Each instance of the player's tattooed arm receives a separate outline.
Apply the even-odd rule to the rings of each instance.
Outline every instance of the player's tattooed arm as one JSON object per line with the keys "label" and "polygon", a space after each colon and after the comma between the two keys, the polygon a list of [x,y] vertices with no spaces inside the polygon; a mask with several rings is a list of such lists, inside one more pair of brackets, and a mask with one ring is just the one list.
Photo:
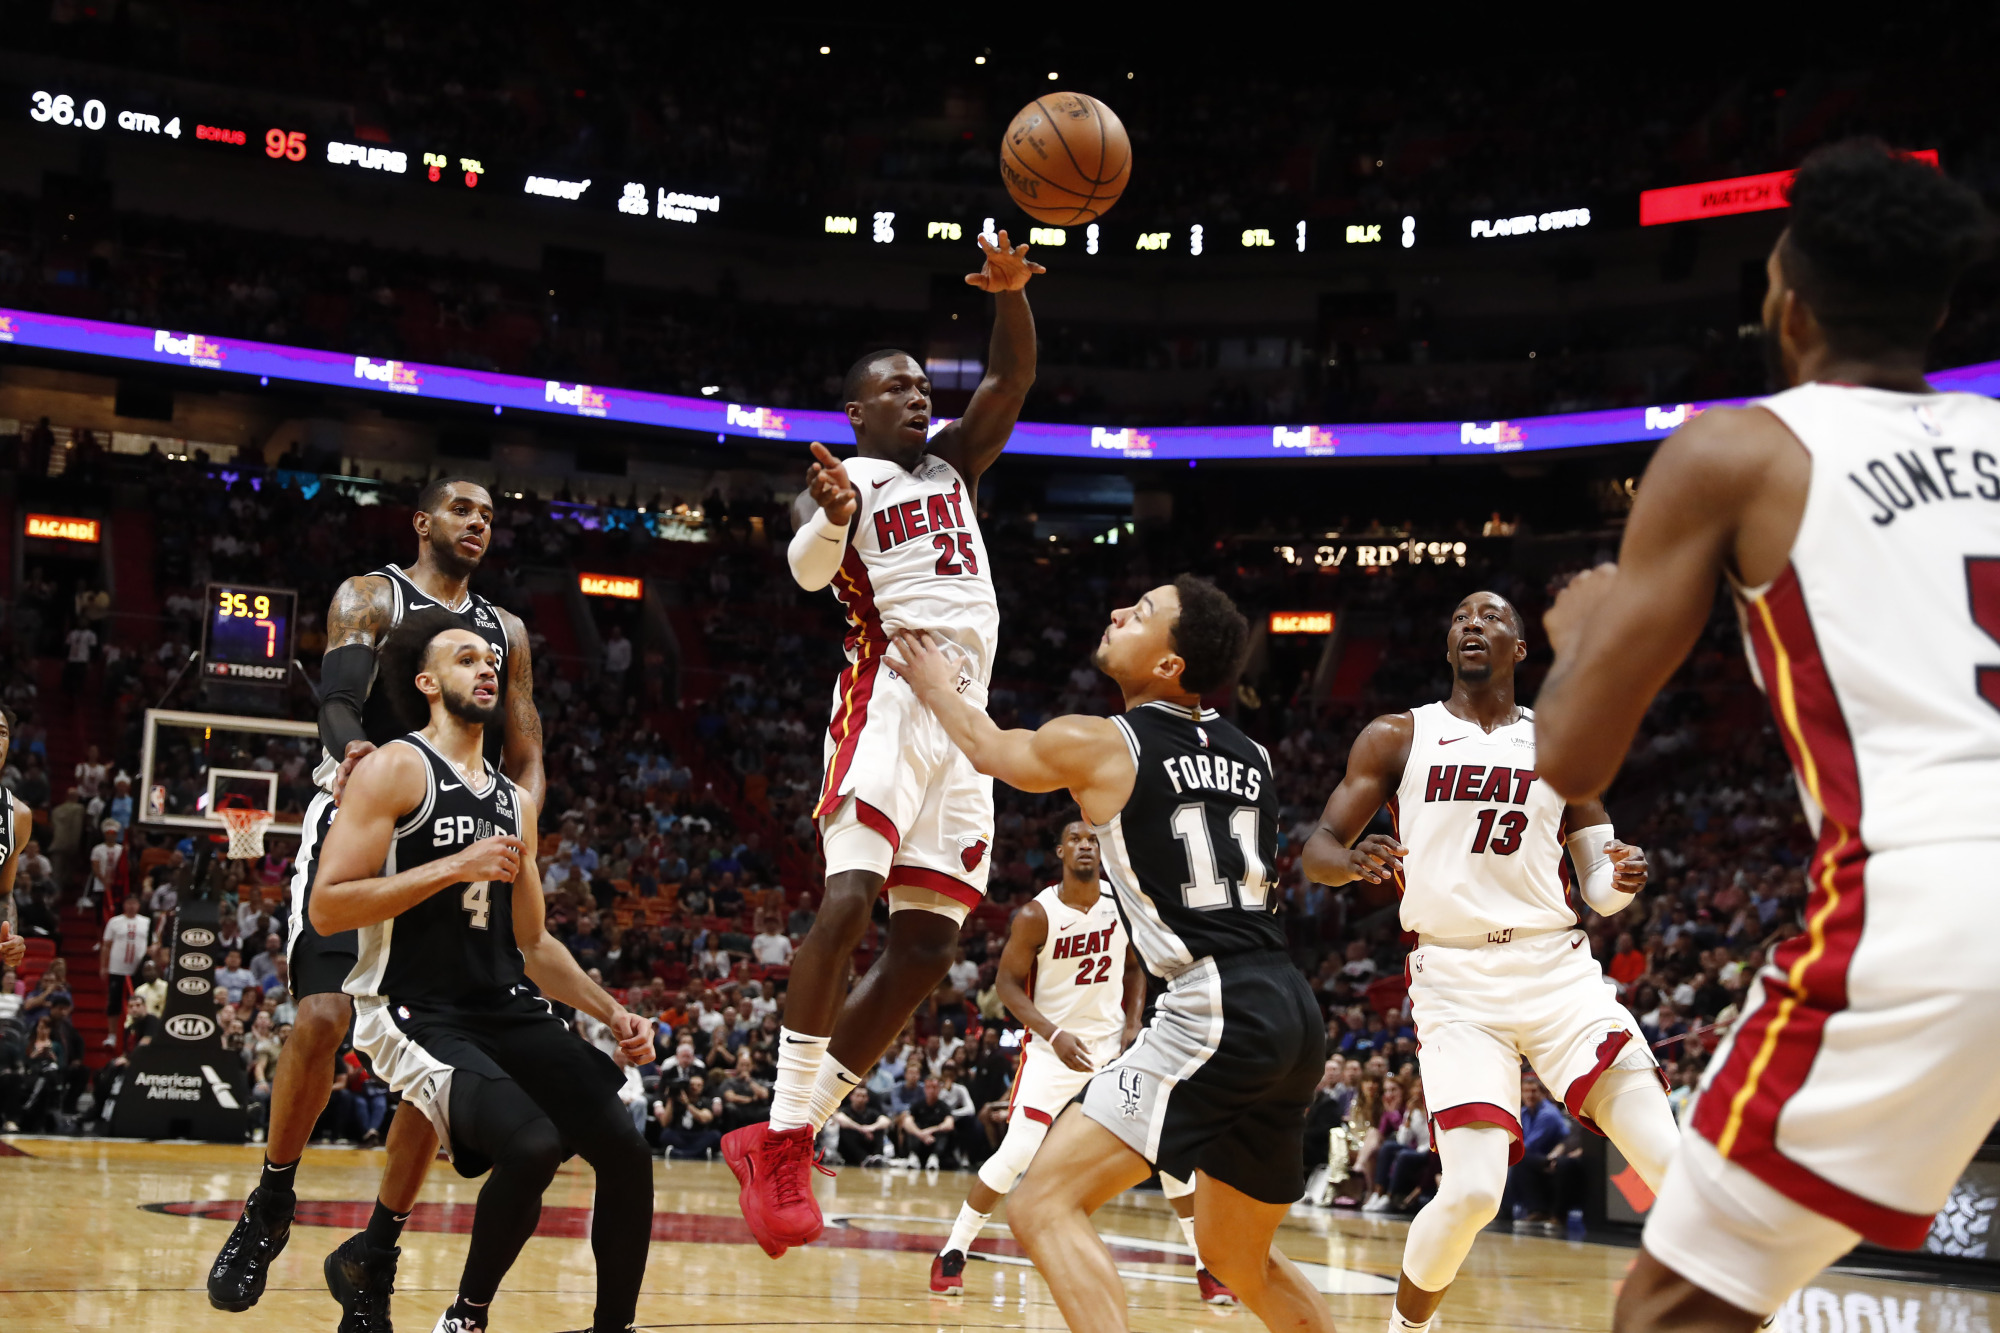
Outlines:
{"label": "player's tattooed arm", "polygon": [[1346,774],[1328,799],[1319,822],[1302,850],[1302,862],[1306,873],[1313,881],[1335,887],[1359,879],[1376,886],[1393,880],[1396,861],[1406,850],[1394,837],[1380,834],[1361,836],[1375,816],[1399,786],[1409,759],[1415,720],[1409,712],[1379,716],[1357,738],[1350,751]]}
{"label": "player's tattooed arm", "polygon": [[507,715],[501,766],[504,773],[526,791],[539,810],[545,795],[542,724],[534,701],[531,653],[525,623],[513,613],[496,607],[507,638]]}
{"label": "player's tattooed arm", "polygon": [[975,487],[978,477],[996,461],[1010,437],[1036,375],[1036,329],[1024,290],[1031,277],[1047,270],[1028,259],[1029,244],[1011,245],[1006,231],[1000,231],[995,242],[981,234],[977,239],[986,259],[980,273],[967,275],[967,283],[995,295],[995,318],[985,373],[962,418],[938,431],[928,450],[950,463]]}
{"label": "player's tattooed arm", "polygon": [[968,703],[958,691],[960,669],[956,659],[943,653],[926,632],[899,633],[885,664],[903,678],[977,770],[1026,793],[1069,789],[1086,818],[1101,825],[1115,815],[1130,797],[1137,771],[1130,751],[1115,723],[1108,718],[1073,715],[1055,718],[1036,730],[1001,730],[984,711]]}
{"label": "player's tattooed arm", "polygon": [[18,916],[13,893],[21,857],[21,850],[32,836],[32,816],[24,806],[17,809],[10,809],[8,817],[14,820],[13,850],[0,872],[0,967],[18,967],[26,957],[26,941],[19,934]]}
{"label": "player's tattooed arm", "polygon": [[337,589],[327,615],[327,648],[321,665],[321,704],[318,717],[320,737],[327,753],[342,760],[333,782],[333,800],[340,802],[355,764],[375,748],[367,739],[361,712],[374,678],[376,648],[393,625],[395,596],[387,578],[371,575],[348,578]]}

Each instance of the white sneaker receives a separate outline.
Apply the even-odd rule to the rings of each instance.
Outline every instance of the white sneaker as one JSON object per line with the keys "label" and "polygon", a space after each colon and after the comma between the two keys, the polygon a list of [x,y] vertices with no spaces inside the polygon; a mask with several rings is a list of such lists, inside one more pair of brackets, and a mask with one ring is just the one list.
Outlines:
{"label": "white sneaker", "polygon": [[939,1169],[940,1165],[940,1157],[938,1153],[933,1153],[928,1156],[925,1165],[927,1170],[935,1171]]}
{"label": "white sneaker", "polygon": [[1388,1200],[1387,1194],[1381,1193],[1373,1193],[1365,1200],[1362,1206],[1362,1211],[1367,1213],[1380,1212],[1386,1207]]}

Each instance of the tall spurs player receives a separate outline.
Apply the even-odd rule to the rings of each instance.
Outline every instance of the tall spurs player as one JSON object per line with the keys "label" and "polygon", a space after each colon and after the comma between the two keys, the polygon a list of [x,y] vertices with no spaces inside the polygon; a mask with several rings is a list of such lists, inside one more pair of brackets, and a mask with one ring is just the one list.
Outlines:
{"label": "tall spurs player", "polygon": [[1944,317],[1955,277],[1993,239],[1993,225],[1977,195],[1927,165],[1864,141],[1815,152],[1794,177],[1787,226],[1769,256],[1763,326],[1785,390],[1751,408],[1705,412],[1662,443],[1641,485],[1616,565],[1583,575],[1561,594],[1546,619],[1557,660],[1540,697],[1542,766],[1549,783],[1582,798],[1609,783],[1647,706],[1702,632],[1720,576],[1732,584],[1754,673],[1765,687],[1817,839],[1803,932],[1780,946],[1759,973],[1741,1017],[1713,1058],[1615,1314],[1618,1330],[1748,1330],[1859,1239],[1914,1249],[2000,1112],[2000,988],[1996,813],[2000,811],[2000,407],[1977,394],[1936,392],[1924,378],[1927,342]]}
{"label": "tall spurs player", "polygon": [[[727,1135],[723,1155],[741,1182],[740,1206],[753,1235],[773,1258],[820,1235],[823,1219],[809,1187],[815,1134],[894,1038],[916,1006],[947,974],[961,922],[984,895],[993,827],[992,781],[973,771],[882,659],[891,631],[928,627],[951,643],[966,695],[982,705],[996,653],[999,613],[976,510],[977,481],[1004,449],[1034,376],[1036,342],[1024,285],[1042,269],[1003,233],[978,239],[986,262],[965,281],[995,296],[996,313],[986,373],[962,417],[931,434],[931,387],[920,362],[900,351],[864,355],[847,373],[844,396],[859,455],[843,464],[817,443],[808,486],[794,506],[798,529],[788,551],[793,577],[808,592],[831,585],[849,618],[848,665],[835,682],[822,790],[816,808],[827,868],[825,893],[814,923],[793,961],[770,1120]],[[890,916],[885,952],[842,1002],[844,972],[879,895],[887,890]]]}
{"label": "tall spurs player", "polygon": [[1195,1181],[1194,1222],[1202,1258],[1271,1329],[1332,1330],[1332,1319],[1317,1291],[1271,1243],[1280,1223],[1302,1193],[1305,1118],[1324,1065],[1325,1033],[1317,1002],[1287,954],[1266,875],[1275,853],[1277,798],[1267,751],[1199,701],[1234,677],[1247,641],[1247,625],[1228,597],[1205,581],[1185,576],[1114,612],[1093,660],[1121,689],[1127,710],[1117,718],[1065,716],[1032,731],[1002,731],[961,692],[955,660],[922,631],[898,636],[894,665],[977,769],[1023,791],[1070,790],[1101,842],[1104,864],[1133,944],[1148,969],[1167,982],[1151,1022],[1127,1051],[1091,1077],[1077,1102],[1061,1113],[1016,1190],[1009,1217],[1071,1329],[1126,1328],[1128,1303],[1111,1254],[1090,1224],[1090,1214],[1155,1170]]}
{"label": "tall spurs player", "polygon": [[[343,581],[328,611],[318,722],[324,757],[314,775],[321,788],[309,805],[293,878],[288,972],[299,1014],[275,1073],[263,1174],[207,1278],[211,1305],[238,1312],[257,1304],[272,1264],[289,1239],[298,1162],[331,1093],[336,1051],[349,1030],[353,1005],[341,988],[357,960],[354,932],[323,935],[309,919],[318,856],[349,776],[362,757],[423,723],[426,707],[407,676],[379,681],[378,659],[392,637],[428,636],[446,625],[462,625],[488,642],[503,665],[499,696],[505,726],[486,729],[486,755],[539,804],[543,793],[542,732],[533,702],[532,666],[525,628],[519,618],[469,590],[469,583],[489,545],[494,505],[485,487],[466,479],[446,477],[427,483],[418,497],[412,521],[417,539],[416,559],[408,569],[392,565]],[[392,1120],[378,1201],[365,1231],[343,1243],[326,1265],[331,1291],[343,1306],[342,1333],[385,1327],[401,1231],[437,1149],[426,1118],[405,1104]]]}
{"label": "tall spurs player", "polygon": [[[1514,671],[1526,654],[1522,617],[1505,598],[1477,591],[1455,607],[1445,641],[1454,684],[1448,700],[1377,718],[1355,740],[1344,775],[1301,854],[1306,873],[1321,884],[1397,884],[1402,927],[1420,938],[1409,960],[1410,998],[1419,1040],[1419,1060],[1443,1169],[1438,1194],[1411,1222],[1390,1330],[1425,1330],[1478,1234],[1497,1213],[1510,1163],[1520,1158],[1520,1061],[1524,1056],[1574,1117],[1612,1139],[1651,1188],[1658,1188],[1674,1151],[1677,1131],[1658,1066],[1644,1037],[1590,953],[1567,895],[1565,849],[1576,866],[1583,898],[1599,913],[1620,912],[1646,884],[1644,852],[1614,838],[1609,816],[1595,798],[1567,803],[1537,776],[1534,714],[1516,703]],[[1398,835],[1360,835],[1386,803]]]}
{"label": "tall spurs player", "polygon": [[[1056,853],[1064,875],[1016,913],[998,966],[997,989],[1002,1003],[1028,1034],[1013,1085],[1006,1133],[997,1151],[983,1164],[945,1244],[933,1261],[929,1288],[939,1294],[962,1290],[967,1251],[1002,1197],[1010,1192],[1034,1157],[1056,1115],[1090,1079],[1135,1040],[1143,1020],[1146,995],[1145,974],[1136,951],[1130,950],[1113,894],[1101,886],[1099,841],[1085,820],[1067,823]],[[1193,1226],[1193,1183],[1163,1176],[1162,1184],[1196,1260],[1197,1281],[1205,1302],[1231,1304],[1236,1297],[1201,1264]]]}
{"label": "tall spurs player", "polygon": [[537,1226],[543,1192],[570,1151],[584,1158],[597,1176],[590,1237],[599,1277],[592,1333],[613,1333],[631,1326],[651,1236],[651,1155],[617,1095],[625,1079],[608,1055],[573,1035],[543,994],[599,1018],[633,1062],[651,1059],[651,1026],[593,983],[562,943],[546,933],[540,879],[528,844],[538,812],[532,795],[498,771],[485,752],[484,727],[501,711],[501,653],[480,633],[455,626],[438,633],[419,650],[413,680],[428,704],[428,724],[363,758],[346,785],[340,816],[327,828],[310,912],[322,934],[357,931],[358,964],[345,982],[356,1011],[355,1046],[414,1113],[426,1115],[462,1177],[491,1173],[479,1194],[458,1296],[436,1323],[436,1333],[484,1331],[501,1279]]}

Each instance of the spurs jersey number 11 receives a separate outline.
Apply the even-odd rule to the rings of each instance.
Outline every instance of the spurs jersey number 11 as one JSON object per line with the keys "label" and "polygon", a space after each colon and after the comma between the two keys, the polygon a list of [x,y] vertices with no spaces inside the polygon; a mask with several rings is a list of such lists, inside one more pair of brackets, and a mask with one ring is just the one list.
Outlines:
{"label": "spurs jersey number 11", "polygon": [[1568,902],[1563,840],[1566,803],[1537,776],[1533,713],[1523,707],[1517,720],[1488,733],[1435,702],[1412,710],[1413,727],[1408,762],[1390,809],[1399,839],[1408,850],[1401,863],[1401,923],[1404,929],[1428,938],[1460,939],[1509,930],[1538,931],[1573,927],[1579,920]]}
{"label": "spurs jersey number 11", "polygon": [[884,459],[853,457],[845,465],[860,498],[847,554],[831,584],[851,623],[846,645],[851,661],[882,652],[889,635],[903,629],[927,631],[957,648],[967,671],[983,685],[990,679],[997,648],[999,617],[989,559],[978,522],[972,490],[953,466],[934,455],[924,455],[912,471]]}
{"label": "spurs jersey number 11", "polygon": [[1104,890],[1089,911],[1079,911],[1061,900],[1059,884],[1046,887],[1034,900],[1043,908],[1049,923],[1048,936],[1038,954],[1029,994],[1037,1009],[1056,1026],[1091,1047],[1120,1033],[1124,1024],[1123,980],[1128,943],[1112,891]]}
{"label": "spurs jersey number 11", "polygon": [[[394,918],[358,930],[356,965],[342,988],[351,995],[384,995],[393,1001],[455,1004],[476,1003],[501,996],[525,978],[524,960],[515,940],[511,913],[512,883],[479,881],[450,884]],[[424,800],[397,823],[381,874],[389,876],[453,855],[466,846],[497,835],[522,836],[520,791],[511,780],[489,765],[486,786],[477,788],[418,733],[392,743],[411,745],[425,758],[427,782]]]}
{"label": "spurs jersey number 11", "polygon": [[2000,813],[2000,404],[1970,393],[1913,394],[1813,383],[1776,395],[1760,404],[1786,424],[1812,458],[1806,504],[1787,566],[1771,585],[1737,591],[1747,648],[1793,762],[1808,817],[1835,860],[1911,846],[1994,839]]}

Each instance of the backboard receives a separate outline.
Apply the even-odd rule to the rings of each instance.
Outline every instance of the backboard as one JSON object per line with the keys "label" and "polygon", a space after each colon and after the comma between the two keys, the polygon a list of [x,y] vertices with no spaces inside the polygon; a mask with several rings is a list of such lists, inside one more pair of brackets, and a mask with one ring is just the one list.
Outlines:
{"label": "backboard", "polygon": [[269,834],[300,836],[304,810],[314,791],[311,775],[322,754],[315,723],[240,715],[152,709],[146,712],[138,799],[140,824],[222,831],[225,824],[215,812],[221,805],[242,805],[276,812]]}

